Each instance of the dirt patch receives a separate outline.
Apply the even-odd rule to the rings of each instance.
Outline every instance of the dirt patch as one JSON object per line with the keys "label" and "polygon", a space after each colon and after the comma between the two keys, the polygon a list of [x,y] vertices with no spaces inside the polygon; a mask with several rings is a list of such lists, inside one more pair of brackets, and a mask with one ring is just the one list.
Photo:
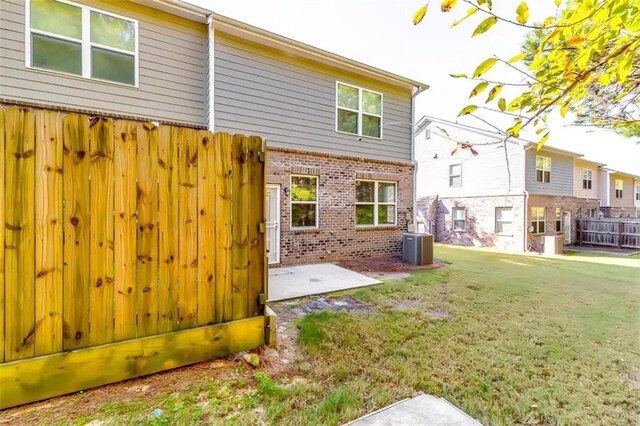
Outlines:
{"label": "dirt patch", "polygon": [[[388,279],[406,278],[413,271],[417,270],[434,269],[444,266],[444,263],[436,259],[432,265],[414,265],[403,262],[401,256],[396,256],[388,257],[384,257],[362,258],[349,260],[341,262],[338,265],[351,270],[369,275],[373,277],[377,274],[383,277],[387,274],[390,274]],[[399,276],[393,276],[398,273],[404,273],[408,275]]]}
{"label": "dirt patch", "polygon": [[449,311],[442,309],[433,309],[426,306],[424,302],[419,300],[397,299],[387,300],[392,309],[400,311],[416,311],[420,312],[434,320],[445,320],[452,319],[453,315]]}

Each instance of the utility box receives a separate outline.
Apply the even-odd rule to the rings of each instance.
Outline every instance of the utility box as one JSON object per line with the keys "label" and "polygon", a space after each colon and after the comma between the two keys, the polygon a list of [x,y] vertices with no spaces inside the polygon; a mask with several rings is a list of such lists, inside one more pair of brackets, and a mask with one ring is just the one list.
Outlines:
{"label": "utility box", "polygon": [[433,264],[433,245],[434,237],[430,234],[404,233],[402,237],[403,239],[403,261],[410,264],[419,265],[428,265]]}
{"label": "utility box", "polygon": [[563,254],[563,236],[544,236],[544,255],[554,255]]}

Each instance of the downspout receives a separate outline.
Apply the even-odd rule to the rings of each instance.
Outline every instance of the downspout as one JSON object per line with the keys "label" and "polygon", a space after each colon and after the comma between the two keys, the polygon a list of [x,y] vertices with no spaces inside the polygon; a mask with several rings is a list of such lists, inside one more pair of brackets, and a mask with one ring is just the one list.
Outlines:
{"label": "downspout", "polygon": [[214,22],[214,14],[212,13],[207,16],[208,40],[208,61],[207,65],[208,69],[208,79],[207,108],[205,120],[206,120],[208,130],[214,133],[214,100],[215,70],[214,66],[215,58],[215,47]]}
{"label": "downspout", "polygon": [[415,100],[418,95],[428,89],[428,87],[414,87],[412,91],[411,102],[411,161],[414,167],[413,170],[412,195],[413,202],[412,213],[412,223],[414,227],[414,232],[418,233],[417,220],[417,181],[418,163],[416,159],[415,135]]}
{"label": "downspout", "polygon": [[527,163],[526,158],[526,152],[535,145],[529,145],[523,149],[522,164],[522,180],[524,199],[524,206],[523,241],[523,247],[525,252],[528,252],[528,217],[529,207],[528,209],[529,192],[527,191],[526,168]]}

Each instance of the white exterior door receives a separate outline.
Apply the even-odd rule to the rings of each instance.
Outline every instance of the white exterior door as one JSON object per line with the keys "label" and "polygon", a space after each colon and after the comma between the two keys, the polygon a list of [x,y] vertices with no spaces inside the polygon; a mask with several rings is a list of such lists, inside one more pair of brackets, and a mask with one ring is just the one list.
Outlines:
{"label": "white exterior door", "polygon": [[563,214],[563,228],[564,244],[565,244],[569,245],[573,243],[572,238],[572,219],[571,212],[569,211],[564,211]]}
{"label": "white exterior door", "polygon": [[275,264],[280,263],[280,185],[267,185],[267,221],[266,225],[267,239],[267,255],[269,264]]}

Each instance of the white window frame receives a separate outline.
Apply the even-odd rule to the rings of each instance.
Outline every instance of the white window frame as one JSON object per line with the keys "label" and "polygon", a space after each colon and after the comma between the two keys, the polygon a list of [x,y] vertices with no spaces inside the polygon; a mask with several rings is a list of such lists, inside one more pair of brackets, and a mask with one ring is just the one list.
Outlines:
{"label": "white window frame", "polygon": [[[138,20],[81,4],[66,0],[57,0],[58,2],[68,4],[77,7],[81,9],[82,23],[82,40],[70,37],[31,28],[30,21],[31,0],[25,0],[25,67],[29,69],[47,73],[59,74],[77,78],[87,79],[93,81],[121,86],[139,88],[139,31]],[[33,33],[70,42],[76,43],[81,45],[82,55],[82,74],[78,75],[67,72],[32,66],[31,47],[31,34]],[[133,53],[128,51],[91,42],[91,12],[95,12],[134,23],[135,37],[135,50]],[[134,56],[134,85],[91,77],[92,68],[91,63],[91,49],[92,47],[123,54]]]}
{"label": "white window frame", "polygon": [[[614,179],[614,194],[616,199],[622,199],[623,197],[624,184],[624,180],[622,179]],[[621,189],[618,189],[618,182],[620,182]],[[618,197],[618,190],[620,195]]]}
{"label": "white window frame", "polygon": [[640,184],[635,184],[635,199],[636,201],[640,201]]}
{"label": "white window frame", "polygon": [[583,169],[582,178],[582,183],[583,189],[591,190],[592,188],[592,183],[593,171],[590,169]]}
{"label": "white window frame", "polygon": [[[550,183],[551,177],[551,159],[552,158],[539,155],[536,155],[536,182],[543,183]],[[538,168],[538,158],[542,158],[542,168]],[[545,177],[545,172],[548,172],[549,176],[549,180],[545,182],[544,175]],[[542,171],[542,180],[538,180],[538,171]],[[545,166],[545,164],[548,160],[548,167]]]}
{"label": "white window frame", "polygon": [[[377,140],[383,140],[383,127],[384,105],[384,95],[380,92],[340,81],[336,81],[335,92],[335,130],[337,133],[362,137]],[[358,130],[357,134],[338,130],[338,110],[341,109],[347,111],[358,113]],[[358,90],[358,110],[340,106],[338,105],[339,97],[339,85],[349,86]],[[364,113],[362,109],[362,98],[363,100],[362,92],[363,90],[369,92],[380,95],[381,109],[380,115],[368,113]],[[380,137],[369,136],[362,134],[362,114],[380,118]]]}
{"label": "white window frame", "polygon": [[[501,207],[496,207],[494,212],[495,218],[495,229],[496,235],[507,236],[513,236],[513,209],[512,207],[504,206],[499,206]],[[511,211],[512,219],[510,220],[506,220],[500,219],[499,221],[497,213],[498,211],[499,210],[503,211],[507,210]],[[502,224],[507,223],[511,224],[512,229],[512,233],[498,232],[498,223]]]}
{"label": "white window frame", "polygon": [[[449,186],[452,187],[461,187],[463,183],[462,184],[462,180],[463,168],[462,163],[455,163],[449,165]],[[460,177],[460,184],[458,185],[454,185],[452,179],[456,177]],[[459,166],[459,174],[451,174],[453,173],[453,169],[455,166]]]}
{"label": "white window frame", "polygon": [[563,219],[563,209],[559,207],[555,207],[555,229],[556,233],[562,233],[563,231],[562,221]]}
{"label": "white window frame", "polygon": [[596,219],[597,217],[597,209],[595,208],[588,208],[587,211],[587,217],[590,218]]}
{"label": "white window frame", "polygon": [[[289,208],[289,225],[291,230],[304,230],[319,229],[319,200],[320,196],[319,189],[319,175],[292,174],[290,175]],[[310,178],[316,178],[316,201],[293,201],[293,180],[295,177]],[[316,208],[315,216],[316,220],[315,222],[315,226],[293,226],[292,220],[293,218],[292,208],[293,204],[315,204]]]}
{"label": "white window frame", "polygon": [[[354,220],[357,228],[384,227],[388,227],[397,226],[397,220],[398,210],[397,206],[398,198],[398,182],[392,181],[365,179],[356,179],[355,182],[374,182],[374,202],[357,202],[357,193],[355,194],[354,211]],[[373,205],[374,211],[374,224],[357,224],[356,205]],[[392,184],[394,185],[394,203],[384,202],[379,202],[378,189],[379,183]],[[385,206],[394,205],[394,223],[389,223],[379,224],[378,209],[380,205]]]}
{"label": "white window frame", "polygon": [[[452,230],[455,232],[465,232],[466,230],[467,219],[466,208],[464,207],[452,207],[451,216],[452,214]],[[464,215],[463,214],[463,219],[456,219],[455,212],[456,211],[463,211]],[[463,221],[463,227],[461,228],[456,227],[456,221]]]}
{"label": "white window frame", "polygon": [[[531,225],[533,229],[531,233],[535,235],[542,235],[546,234],[546,207],[531,207]],[[538,210],[542,210],[542,218],[537,213]],[[542,232],[540,232],[540,224],[542,224]],[[534,215],[534,211],[536,212]]]}

